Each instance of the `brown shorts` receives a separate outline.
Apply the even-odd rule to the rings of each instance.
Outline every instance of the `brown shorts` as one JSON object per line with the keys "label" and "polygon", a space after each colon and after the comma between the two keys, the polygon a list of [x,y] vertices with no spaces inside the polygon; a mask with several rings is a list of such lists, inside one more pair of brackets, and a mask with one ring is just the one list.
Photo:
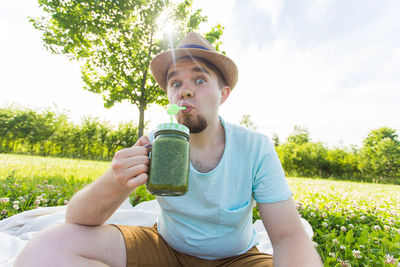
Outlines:
{"label": "brown shorts", "polygon": [[155,266],[188,266],[192,267],[205,266],[235,266],[239,267],[246,266],[273,266],[273,260],[271,255],[259,252],[255,246],[244,254],[227,258],[215,260],[207,260],[181,253],[172,249],[164,240],[158,232],[156,226],[150,227],[115,225],[113,225],[119,229],[124,237],[127,251],[127,267],[135,267],[144,266],[148,267]]}

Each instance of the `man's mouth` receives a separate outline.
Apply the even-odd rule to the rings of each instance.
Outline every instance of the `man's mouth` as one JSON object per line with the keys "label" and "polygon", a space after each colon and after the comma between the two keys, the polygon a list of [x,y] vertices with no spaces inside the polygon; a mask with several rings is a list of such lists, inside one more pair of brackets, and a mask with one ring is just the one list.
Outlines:
{"label": "man's mouth", "polygon": [[183,113],[187,113],[191,112],[192,108],[193,107],[188,107],[185,109],[179,111]]}
{"label": "man's mouth", "polygon": [[194,108],[190,105],[188,104],[184,104],[180,105],[182,107],[186,107],[186,109],[183,109],[179,111],[182,113],[187,113],[192,112],[190,111]]}

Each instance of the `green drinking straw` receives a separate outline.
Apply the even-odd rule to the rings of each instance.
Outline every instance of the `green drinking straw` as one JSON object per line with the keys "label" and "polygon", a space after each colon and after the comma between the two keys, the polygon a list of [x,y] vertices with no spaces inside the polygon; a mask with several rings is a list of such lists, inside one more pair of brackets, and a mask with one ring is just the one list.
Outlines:
{"label": "green drinking straw", "polygon": [[177,114],[180,111],[178,110],[183,110],[187,108],[185,107],[179,107],[178,105],[174,104],[172,104],[167,111],[168,112],[166,113],[170,115],[170,122],[173,123],[173,115]]}

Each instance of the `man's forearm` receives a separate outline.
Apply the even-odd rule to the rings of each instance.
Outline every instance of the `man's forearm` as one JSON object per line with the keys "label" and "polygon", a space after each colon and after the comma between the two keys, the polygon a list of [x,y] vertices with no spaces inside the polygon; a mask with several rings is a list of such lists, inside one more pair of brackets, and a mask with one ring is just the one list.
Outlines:
{"label": "man's forearm", "polygon": [[112,175],[112,171],[108,171],[101,177],[74,195],[68,204],[65,221],[68,223],[73,223],[85,225],[102,225],[115,211],[130,194],[133,190],[132,189],[128,190],[116,182]]}
{"label": "man's forearm", "polygon": [[287,266],[322,267],[323,266],[320,257],[311,242],[307,236],[300,235],[296,235],[282,240],[273,245],[274,266],[282,267]]}

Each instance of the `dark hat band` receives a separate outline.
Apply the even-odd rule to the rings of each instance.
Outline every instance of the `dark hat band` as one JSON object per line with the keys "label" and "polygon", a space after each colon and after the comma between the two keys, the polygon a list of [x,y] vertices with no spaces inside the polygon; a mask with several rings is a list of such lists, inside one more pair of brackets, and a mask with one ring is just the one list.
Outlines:
{"label": "dark hat band", "polygon": [[191,44],[187,44],[189,45],[185,45],[178,47],[181,48],[194,48],[201,49],[209,51],[210,50],[205,47],[199,45]]}

